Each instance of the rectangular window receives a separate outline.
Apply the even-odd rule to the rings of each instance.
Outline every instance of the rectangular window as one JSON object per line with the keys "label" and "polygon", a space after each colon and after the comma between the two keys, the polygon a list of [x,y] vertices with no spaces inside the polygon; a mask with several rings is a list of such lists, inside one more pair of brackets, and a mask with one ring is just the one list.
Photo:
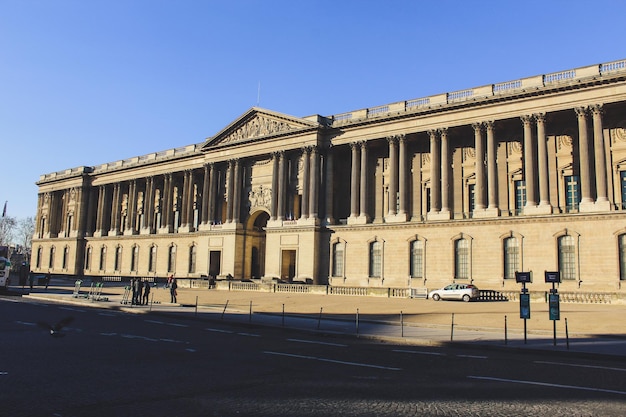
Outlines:
{"label": "rectangular window", "polygon": [[468,186],[469,208],[469,212],[470,214],[474,211],[475,207],[475,184],[469,184]]}
{"label": "rectangular window", "polygon": [[377,241],[370,244],[370,270],[369,277],[380,278],[382,275],[382,251],[380,242]]}
{"label": "rectangular window", "polygon": [[455,279],[469,279],[469,250],[468,241],[465,239],[460,239],[455,242]]}
{"label": "rectangular window", "polygon": [[571,175],[573,176],[565,176],[566,198],[566,209],[568,212],[577,211],[579,206],[580,200],[580,186],[578,176]]}
{"label": "rectangular window", "polygon": [[620,171],[621,192],[621,209],[626,209],[626,171]]}
{"label": "rectangular window", "polygon": [[575,280],[576,278],[575,242],[572,236],[567,235],[559,238],[558,242],[559,256],[559,271],[562,280]]}
{"label": "rectangular window", "polygon": [[344,266],[344,252],[343,243],[335,243],[333,246],[333,265],[332,276],[337,277],[343,276]]}
{"label": "rectangular window", "polygon": [[619,253],[620,277],[620,280],[626,280],[626,234],[621,234],[618,239]]}
{"label": "rectangular window", "polygon": [[511,237],[504,240],[504,279],[515,279],[515,272],[519,271],[520,258],[519,251],[519,244],[517,238]]}
{"label": "rectangular window", "polygon": [[517,215],[521,214],[526,203],[526,190],[525,181],[521,180],[517,180],[514,184],[515,184],[515,214]]}
{"label": "rectangular window", "polygon": [[416,240],[411,243],[410,271],[411,278],[423,278],[423,242],[419,240]]}

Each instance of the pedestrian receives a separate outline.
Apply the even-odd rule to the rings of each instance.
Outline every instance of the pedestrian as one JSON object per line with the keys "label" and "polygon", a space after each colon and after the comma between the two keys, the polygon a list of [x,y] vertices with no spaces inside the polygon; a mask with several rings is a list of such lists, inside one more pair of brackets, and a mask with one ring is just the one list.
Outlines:
{"label": "pedestrian", "polygon": [[50,285],[51,276],[50,271],[48,271],[45,277],[45,289],[48,289],[49,283]]}
{"label": "pedestrian", "polygon": [[143,299],[143,304],[147,305],[149,300],[149,296],[151,289],[150,287],[150,283],[146,280],[144,284]]}
{"label": "pedestrian", "polygon": [[177,303],[177,281],[175,277],[171,282],[170,287],[171,303]]}
{"label": "pedestrian", "polygon": [[174,278],[173,279],[173,274],[170,274],[167,279],[166,288],[170,288],[173,280]]}
{"label": "pedestrian", "polygon": [[34,279],[34,275],[32,271],[30,271],[28,280],[29,280],[30,289],[33,290]]}
{"label": "pedestrian", "polygon": [[135,282],[136,292],[136,303],[137,305],[141,305],[142,301],[142,297],[143,283],[141,279],[139,278],[137,278]]}
{"label": "pedestrian", "polygon": [[136,281],[138,279],[134,278],[131,278],[130,284],[132,293],[132,299],[131,303],[132,305],[136,305],[137,304],[137,300]]}

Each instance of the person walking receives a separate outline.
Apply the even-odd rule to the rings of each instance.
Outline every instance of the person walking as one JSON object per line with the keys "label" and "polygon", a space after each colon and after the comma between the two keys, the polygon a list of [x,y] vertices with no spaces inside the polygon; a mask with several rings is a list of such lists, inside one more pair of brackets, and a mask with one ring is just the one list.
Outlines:
{"label": "person walking", "polygon": [[171,282],[170,288],[171,302],[172,303],[177,303],[177,280],[175,277]]}
{"label": "person walking", "polygon": [[137,300],[136,281],[138,279],[134,278],[131,278],[130,285],[132,293],[132,298],[131,305],[135,305],[137,304]]}
{"label": "person walking", "polygon": [[136,303],[137,305],[141,305],[142,303],[143,281],[139,278],[137,278],[135,283],[136,287]]}
{"label": "person walking", "polygon": [[48,289],[48,287],[50,283],[51,277],[51,273],[48,271],[45,277],[45,289]]}
{"label": "person walking", "polygon": [[150,282],[146,280],[144,283],[143,296],[143,303],[144,305],[148,305],[149,299],[149,295],[151,290],[150,286]]}

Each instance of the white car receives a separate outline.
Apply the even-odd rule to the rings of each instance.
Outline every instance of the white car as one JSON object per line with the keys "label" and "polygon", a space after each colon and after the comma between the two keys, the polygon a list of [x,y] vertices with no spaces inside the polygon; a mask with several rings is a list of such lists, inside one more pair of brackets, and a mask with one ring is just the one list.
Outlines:
{"label": "white car", "polygon": [[477,299],[479,296],[479,291],[477,287],[471,284],[451,284],[440,289],[432,291],[428,294],[428,297],[435,301],[438,301],[442,299],[458,300],[462,300],[466,302]]}

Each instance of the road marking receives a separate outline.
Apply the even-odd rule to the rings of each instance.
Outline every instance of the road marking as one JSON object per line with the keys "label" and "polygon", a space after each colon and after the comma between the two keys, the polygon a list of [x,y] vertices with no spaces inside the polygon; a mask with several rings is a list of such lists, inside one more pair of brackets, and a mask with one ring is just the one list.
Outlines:
{"label": "road marking", "polygon": [[232,334],[234,332],[232,331],[219,329],[209,328],[205,328],[206,331],[222,333]]}
{"label": "road marking", "polygon": [[607,367],[601,366],[588,365],[578,364],[572,364],[555,362],[545,361],[534,361],[534,363],[541,364],[547,364],[565,366],[577,367],[588,368],[599,369],[617,371],[626,372],[626,369],[624,368]]}
{"label": "road marking", "polygon": [[113,313],[98,313],[98,315],[103,316],[111,317],[115,317],[119,314]]}
{"label": "road marking", "polygon": [[4,372],[0,371],[0,375],[8,375],[8,372]]}
{"label": "road marking", "polygon": [[100,333],[100,335],[107,336],[114,336],[118,334],[114,332],[112,333]]}
{"label": "road marking", "polygon": [[84,312],[87,310],[75,308],[69,307],[59,307],[59,309],[64,310],[80,312]]}
{"label": "road marking", "polygon": [[145,322],[156,324],[165,324],[165,322],[153,320],[145,320]]}
{"label": "road marking", "polygon": [[355,366],[366,367],[380,369],[399,371],[403,368],[398,368],[375,365],[362,363],[342,361],[330,359],[311,356],[300,355],[285,353],[268,351],[264,351],[265,354],[290,357],[302,359],[316,360],[318,361]]}
{"label": "road marking", "polygon": [[180,327],[187,328],[190,326],[185,324],[172,323],[154,320],[147,320],[146,318],[145,322],[156,324],[165,325],[176,327]]}
{"label": "road marking", "polygon": [[259,334],[255,334],[242,332],[237,332],[239,333],[235,333],[238,335],[252,337],[260,337],[260,335]]}
{"label": "road marking", "polygon": [[189,348],[185,349],[185,350],[192,353],[196,352],[196,350],[191,348]]}
{"label": "road marking", "polygon": [[16,321],[17,324],[20,324],[30,326],[36,326],[36,323],[26,322],[20,321]]}
{"label": "road marking", "polygon": [[187,328],[190,326],[185,324],[171,323],[165,323],[170,326],[179,327]]}
{"label": "road marking", "polygon": [[342,347],[347,347],[347,345],[343,344],[333,343],[327,342],[315,341],[299,339],[286,339],[289,341],[303,343],[315,344],[331,346]]}
{"label": "road marking", "polygon": [[468,355],[458,354],[457,357],[465,358],[480,359],[488,359],[488,356],[472,355]]}
{"label": "road marking", "polygon": [[559,388],[571,389],[587,391],[598,392],[611,393],[615,394],[626,395],[626,391],[621,391],[587,387],[557,384],[550,383],[546,383],[534,381],[530,381],[507,379],[490,377],[472,376],[467,377],[471,379],[487,380],[499,382],[505,382],[522,384],[543,386]]}
{"label": "road marking", "polygon": [[447,356],[443,353],[433,352],[419,351],[407,350],[397,349],[391,351],[401,353],[421,354],[425,355],[442,356]]}

